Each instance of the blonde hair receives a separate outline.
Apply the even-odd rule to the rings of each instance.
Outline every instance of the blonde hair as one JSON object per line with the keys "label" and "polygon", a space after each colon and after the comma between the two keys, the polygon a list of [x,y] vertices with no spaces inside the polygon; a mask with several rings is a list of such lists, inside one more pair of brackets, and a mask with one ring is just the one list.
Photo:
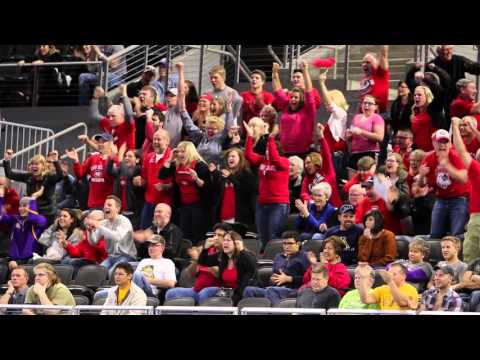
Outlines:
{"label": "blonde hair", "polygon": [[464,121],[469,120],[476,129],[478,125],[478,123],[477,119],[473,116],[469,115],[462,117],[462,122],[466,122]]}
{"label": "blonde hair", "polygon": [[[254,143],[256,144],[260,138],[261,136],[265,134],[265,125],[266,123],[261,118],[257,117],[254,117],[249,120],[248,125],[250,126],[254,126],[253,133]],[[257,129],[263,129],[263,132],[262,132]]]}
{"label": "blonde hair", "polygon": [[212,67],[209,72],[209,76],[212,76],[213,74],[217,74],[221,76],[224,80],[226,76],[226,73],[225,68],[221,65],[216,65]]}
{"label": "blonde hair", "polygon": [[36,265],[33,270],[35,271],[39,269],[43,269],[47,272],[48,276],[49,279],[52,285],[54,285],[61,282],[60,281],[57,272],[53,265],[43,262]]}
{"label": "blonde hair", "polygon": [[48,166],[47,161],[43,155],[35,155],[29,160],[28,165],[29,167],[33,162],[39,163],[42,165],[43,169],[41,174],[42,176],[46,176],[49,174],[49,170]]}
{"label": "blonde hair", "polygon": [[328,92],[328,96],[333,103],[334,103],[345,111],[348,111],[349,106],[346,100],[344,95],[341,91],[337,90],[332,90]]}
{"label": "blonde hair", "polygon": [[313,192],[319,190],[321,191],[326,195],[327,201],[329,200],[332,194],[332,189],[329,183],[325,182],[322,182],[317,184],[312,187],[311,192],[313,195]]}
{"label": "blonde hair", "polygon": [[222,131],[225,127],[225,121],[221,118],[217,116],[208,116],[206,119],[206,126],[207,126],[211,125],[216,127],[219,131]]}
{"label": "blonde hair", "polygon": [[205,162],[205,161],[198,152],[195,146],[192,142],[188,141],[181,141],[177,146],[177,148],[182,147],[185,149],[185,164],[189,164],[193,162],[194,161],[200,161]]}
{"label": "blonde hair", "polygon": [[[423,89],[426,99],[426,104],[427,106],[430,105],[434,98],[433,94],[430,89],[426,86],[420,85],[415,88],[415,91],[420,88]],[[415,103],[412,107],[412,116],[414,116],[416,107]]]}

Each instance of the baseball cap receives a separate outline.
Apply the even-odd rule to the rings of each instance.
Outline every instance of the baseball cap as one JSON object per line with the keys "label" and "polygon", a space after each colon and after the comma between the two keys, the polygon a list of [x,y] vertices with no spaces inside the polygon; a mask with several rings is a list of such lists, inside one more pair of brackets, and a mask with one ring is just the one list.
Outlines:
{"label": "baseball cap", "polygon": [[113,136],[110,134],[105,132],[103,133],[95,134],[93,137],[93,139],[97,141],[101,139],[105,141],[113,141]]}
{"label": "baseball cap", "polygon": [[369,177],[369,178],[362,182],[361,185],[363,187],[372,187],[374,185],[374,181],[373,177]]}
{"label": "baseball cap", "polygon": [[455,276],[454,271],[454,270],[451,266],[447,265],[443,265],[445,266],[436,266],[435,269],[436,271],[439,270],[443,272],[444,274],[448,274],[452,276],[453,277]]}
{"label": "baseball cap", "polygon": [[150,72],[154,74],[156,74],[156,70],[154,66],[150,65],[147,65],[144,70],[144,73]]}
{"label": "baseball cap", "polygon": [[205,99],[209,101],[210,102],[214,101],[213,100],[213,96],[211,94],[207,93],[203,94],[201,97],[200,95],[200,99]]}
{"label": "baseball cap", "polygon": [[450,136],[449,132],[443,129],[439,129],[434,133],[432,135],[432,140],[437,141],[437,142],[443,139],[450,141]]}
{"label": "baseball cap", "polygon": [[343,204],[339,209],[339,213],[342,214],[349,212],[351,212],[355,213],[355,207],[353,205],[346,203],[348,204]]}
{"label": "baseball cap", "polygon": [[173,94],[171,95],[177,96],[178,94],[178,89],[176,88],[169,88],[166,93],[167,95],[169,94]]}
{"label": "baseball cap", "polygon": [[167,60],[166,58],[162,58],[159,63],[159,66],[167,66]]}
{"label": "baseball cap", "polygon": [[157,234],[153,235],[148,239],[145,241],[152,244],[156,244],[160,243],[164,245],[165,245],[165,239],[160,235],[155,235]]}

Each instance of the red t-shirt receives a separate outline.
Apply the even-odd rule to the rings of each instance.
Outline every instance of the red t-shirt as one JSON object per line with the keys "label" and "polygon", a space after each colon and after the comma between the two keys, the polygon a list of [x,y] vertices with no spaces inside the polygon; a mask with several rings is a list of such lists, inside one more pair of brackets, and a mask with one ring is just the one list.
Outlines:
{"label": "red t-shirt", "polygon": [[262,91],[261,95],[262,97],[263,103],[257,103],[256,95],[250,91],[246,91],[241,93],[243,99],[242,110],[242,114],[243,121],[248,122],[251,118],[260,116],[260,113],[264,105],[269,105],[273,103],[275,97],[271,93],[266,91]]}
{"label": "red t-shirt", "polygon": [[480,148],[480,144],[478,140],[474,137],[472,141],[468,144],[466,142],[464,138],[463,139],[465,145],[467,150],[475,160],[476,151]]}
{"label": "red t-shirt", "polygon": [[127,150],[135,149],[135,121],[130,121],[132,122],[127,121],[115,127],[111,127],[108,118],[104,117],[100,122],[100,128],[104,131],[108,133],[112,134],[114,143],[119,149],[123,143],[127,143]]}
{"label": "red t-shirt", "polygon": [[408,171],[410,163],[410,155],[412,150],[407,151],[402,154],[399,146],[397,145],[393,147],[393,152],[400,154],[402,157],[403,163],[405,167],[406,170]]}
{"label": "red t-shirt", "polygon": [[159,179],[159,173],[165,162],[169,157],[172,150],[169,146],[165,151],[163,157],[156,162],[156,153],[153,152],[146,155],[143,162],[141,176],[146,181],[145,190],[145,201],[151,204],[165,203],[171,205],[173,204],[172,195],[172,190],[164,190],[160,191],[155,188],[155,185],[159,183],[168,184],[172,182],[172,178],[170,177],[166,179]]}
{"label": "red t-shirt", "polygon": [[332,135],[328,124],[326,124],[324,134],[324,136],[329,145],[332,152],[345,151],[348,149],[346,141],[342,139],[338,139],[340,140],[338,141],[335,140]]}
{"label": "red t-shirt", "polygon": [[357,207],[355,215],[355,222],[358,224],[362,224],[364,215],[372,209],[376,209],[383,215],[384,219],[384,229],[392,231],[395,234],[401,234],[401,228],[399,219],[390,211],[389,211],[385,202],[382,198],[377,199],[376,201],[372,202],[366,197]]}
{"label": "red t-shirt", "polygon": [[389,70],[386,70],[379,66],[376,70],[372,75],[366,76],[361,80],[360,87],[361,101],[367,95],[374,96],[377,100],[379,112],[383,113],[387,111],[388,100],[389,90]]}
{"label": "red t-shirt", "polygon": [[[469,196],[471,184],[469,180],[467,183],[463,184],[452,179],[446,169],[438,165],[437,157],[434,151],[427,154],[422,163],[431,169],[427,177],[428,184],[435,189],[437,197],[444,199],[450,199],[465,196]],[[454,149],[450,149],[449,156],[449,160],[452,165],[459,170],[466,168],[461,159]]]}
{"label": "red t-shirt", "polygon": [[71,243],[67,243],[66,250],[70,257],[78,258],[82,258],[88,260],[94,261],[98,263],[102,262],[107,256],[107,252],[105,246],[105,242],[103,238],[99,240],[96,245],[92,245],[88,240],[88,232],[84,230],[84,239],[76,245],[72,245]]}
{"label": "red t-shirt", "polygon": [[223,221],[233,219],[235,219],[236,211],[236,206],[235,189],[232,183],[226,181],[223,195],[222,204],[220,216],[220,220]]}
{"label": "red t-shirt", "polygon": [[232,267],[234,268],[228,268],[223,271],[222,275],[222,279],[224,287],[236,289],[234,288],[237,288],[237,271],[236,267]]}
{"label": "red t-shirt", "polygon": [[[221,285],[220,279],[216,277],[209,271],[209,267],[198,265],[197,268],[197,277],[193,289],[194,291],[198,292],[205,288],[210,287],[220,287]],[[207,250],[209,255],[213,254],[217,251],[215,247],[211,247]]]}
{"label": "red t-shirt", "polygon": [[[477,186],[472,186],[471,190],[470,203],[470,212],[471,214],[476,213],[480,213],[480,188]],[[472,160],[470,164],[470,166],[468,170],[468,178],[471,179],[480,179],[480,164],[477,160]]]}
{"label": "red t-shirt", "polygon": [[464,99],[460,97],[458,97],[451,103],[450,108],[450,116],[453,117],[457,117],[462,118],[465,116],[469,115],[474,116],[477,120],[477,128],[480,129],[480,114],[471,114],[471,112],[472,108],[475,103],[475,101],[470,99]]}
{"label": "red t-shirt", "polygon": [[200,202],[200,194],[197,186],[190,174],[189,169],[194,169],[197,162],[193,161],[190,166],[180,165],[176,167],[176,173],[175,180],[179,188],[181,201],[182,205],[191,205]]}
{"label": "red t-shirt", "polygon": [[430,115],[426,112],[422,112],[417,114],[413,117],[412,124],[412,130],[414,137],[414,142],[416,145],[417,149],[420,149],[426,152],[433,150],[433,146],[431,136],[437,129],[433,126],[432,121]]}
{"label": "red t-shirt", "polygon": [[113,190],[113,178],[107,172],[107,159],[103,159],[99,152],[95,152],[88,157],[83,164],[78,163],[74,163],[73,168],[76,177],[81,178],[85,175],[90,176],[89,181],[88,208],[103,208],[106,197],[112,194]]}

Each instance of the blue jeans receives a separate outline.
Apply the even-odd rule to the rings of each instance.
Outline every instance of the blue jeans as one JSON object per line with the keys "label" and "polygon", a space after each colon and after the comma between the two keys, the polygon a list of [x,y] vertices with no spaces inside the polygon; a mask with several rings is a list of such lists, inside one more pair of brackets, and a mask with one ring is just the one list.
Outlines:
{"label": "blue jeans", "polygon": [[243,298],[252,297],[265,297],[270,300],[273,306],[277,305],[282,299],[290,297],[296,297],[296,290],[292,289],[282,286],[270,286],[265,289],[259,287],[249,286],[244,289]]}
{"label": "blue jeans", "polygon": [[123,255],[118,255],[116,256],[108,256],[100,265],[107,268],[109,271],[109,277],[111,278],[116,265],[119,263],[124,262],[133,262],[137,260],[129,256]]}
{"label": "blue jeans", "polygon": [[259,239],[263,245],[261,251],[262,253],[267,243],[272,239],[280,237],[280,233],[284,227],[290,210],[290,204],[264,204],[262,205],[257,203],[256,208],[256,223]]}
{"label": "blue jeans", "polygon": [[182,297],[190,297],[194,299],[196,305],[198,305],[208,298],[215,296],[219,289],[218,287],[208,287],[203,289],[198,293],[191,288],[182,288],[173,288],[167,291],[165,298],[165,300],[175,299]]}
{"label": "blue jeans", "polygon": [[91,91],[91,86],[94,86],[98,84],[98,78],[97,74],[91,73],[81,73],[79,76],[79,105],[89,105],[90,101]]}
{"label": "blue jeans", "polygon": [[480,312],[480,290],[476,290],[471,293],[470,302],[470,311],[473,312]]}
{"label": "blue jeans", "polygon": [[460,198],[444,199],[437,198],[432,211],[431,230],[431,238],[438,239],[446,235],[447,231],[446,226],[449,225],[451,235],[456,236],[465,234],[465,225],[468,219],[469,214],[468,211],[468,200],[464,197],[458,197]]}
{"label": "blue jeans", "polygon": [[144,291],[148,298],[149,297],[155,297],[157,296],[153,293],[151,285],[145,277],[143,273],[139,271],[138,272],[134,272],[133,276],[132,281]]}
{"label": "blue jeans", "polygon": [[154,211],[156,205],[151,203],[145,202],[141,213],[140,228],[141,229],[146,229],[152,226],[153,217]]}

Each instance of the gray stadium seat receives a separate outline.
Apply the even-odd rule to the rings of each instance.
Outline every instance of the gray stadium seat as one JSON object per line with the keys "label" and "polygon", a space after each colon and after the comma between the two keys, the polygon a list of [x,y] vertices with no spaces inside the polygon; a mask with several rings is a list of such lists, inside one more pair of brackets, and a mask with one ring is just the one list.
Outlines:
{"label": "gray stadium seat", "polygon": [[251,297],[249,298],[245,298],[239,301],[237,305],[238,308],[249,307],[271,307],[271,302],[270,300],[266,298],[261,298]]}
{"label": "gray stadium seat", "polygon": [[281,300],[280,301],[277,305],[273,306],[275,307],[282,308],[295,308],[296,306],[296,298],[286,298]]}
{"label": "gray stadium seat", "polygon": [[60,279],[63,284],[67,286],[71,284],[73,277],[74,269],[71,265],[65,264],[57,264],[59,265],[54,265],[54,269],[55,268]]}
{"label": "gray stadium seat", "polygon": [[439,239],[435,239],[433,240],[428,240],[427,243],[429,247],[429,255],[427,259],[430,264],[435,265],[440,261],[444,261],[442,253],[440,241]]}
{"label": "gray stadium seat", "polygon": [[96,289],[97,288],[105,284],[108,275],[108,271],[106,268],[99,265],[87,265],[80,268],[74,281],[73,285],[79,285]]}
{"label": "gray stadium seat", "polygon": [[257,278],[258,284],[259,286],[264,288],[270,286],[270,277],[272,276],[273,272],[273,268],[271,267],[260,267],[257,271]]}
{"label": "gray stadium seat", "polygon": [[88,297],[81,295],[74,295],[75,304],[79,306],[82,305],[90,305],[90,301]]}
{"label": "gray stadium seat", "polygon": [[189,297],[180,297],[178,298],[166,300],[165,301],[163,305],[166,306],[195,306],[195,301],[193,298]]}
{"label": "gray stadium seat", "polygon": [[397,245],[398,259],[408,259],[409,245],[409,244],[407,241],[403,240],[396,240]]}
{"label": "gray stadium seat", "polygon": [[146,306],[151,306],[155,307],[159,306],[159,299],[154,297],[147,297],[147,302]]}
{"label": "gray stadium seat", "polygon": [[211,297],[206,299],[199,305],[202,306],[221,307],[232,307],[233,305],[232,301],[230,298],[224,297]]}
{"label": "gray stadium seat", "polygon": [[323,240],[307,240],[302,246],[301,250],[305,252],[312,251],[318,256],[318,255],[322,249],[323,244]]}
{"label": "gray stadium seat", "polygon": [[283,249],[282,240],[280,239],[275,239],[268,242],[265,248],[263,259],[273,260],[277,254],[282,253]]}

